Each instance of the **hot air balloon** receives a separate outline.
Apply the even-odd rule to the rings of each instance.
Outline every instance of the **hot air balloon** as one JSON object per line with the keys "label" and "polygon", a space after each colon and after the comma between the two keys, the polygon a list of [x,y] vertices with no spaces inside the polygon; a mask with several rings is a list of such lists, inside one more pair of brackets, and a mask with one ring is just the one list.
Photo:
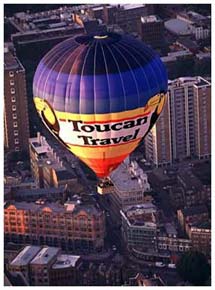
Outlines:
{"label": "hot air balloon", "polygon": [[43,121],[56,138],[95,172],[98,177],[103,178],[109,175],[138,145],[155,123],[164,105],[167,88],[167,75],[165,67],[157,54],[142,42],[130,36],[113,33],[107,33],[106,35],[94,36],[85,35],[73,37],[62,42],[49,51],[41,60],[36,70],[33,83],[33,90],[35,106]]}

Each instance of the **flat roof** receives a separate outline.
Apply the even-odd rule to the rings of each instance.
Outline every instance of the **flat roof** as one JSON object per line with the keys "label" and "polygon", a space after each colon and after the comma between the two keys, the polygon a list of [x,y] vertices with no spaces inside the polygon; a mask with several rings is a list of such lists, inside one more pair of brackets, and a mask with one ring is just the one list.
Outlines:
{"label": "flat roof", "polygon": [[183,186],[187,189],[195,189],[200,190],[202,187],[203,186],[201,181],[190,171],[181,171],[178,173],[178,177]]}
{"label": "flat roof", "polygon": [[150,23],[157,22],[161,22],[160,16],[159,18],[157,15],[150,15],[148,16],[142,16],[141,18],[141,22],[144,23]]}
{"label": "flat roof", "polygon": [[174,224],[172,223],[165,223],[165,229],[167,233],[167,234],[172,235],[177,235],[177,231]]}
{"label": "flat roof", "polygon": [[61,248],[49,247],[43,247],[39,253],[37,253],[37,254],[31,262],[30,264],[47,264],[59,253],[60,249]]}
{"label": "flat roof", "polygon": [[39,246],[26,246],[15,258],[11,263],[11,265],[16,266],[24,266],[29,264],[29,263],[41,249],[41,247]]}
{"label": "flat roof", "polygon": [[135,226],[154,227],[156,226],[156,223],[154,214],[156,213],[157,209],[155,205],[149,202],[147,203],[145,203],[137,205],[127,207],[126,209],[121,211],[121,214],[128,220],[131,225]]}
{"label": "flat roof", "polygon": [[135,191],[141,191],[143,190],[140,185],[137,178],[132,178],[131,174],[129,173],[128,168],[125,163],[122,163],[119,167],[110,174],[110,178],[116,189],[117,189],[121,192],[130,193],[128,192]]}
{"label": "flat roof", "polygon": [[182,210],[182,214],[183,212],[184,216],[189,216],[196,215],[204,213],[208,213],[208,210],[206,206],[204,205],[198,205],[200,206],[195,206],[183,209]]}
{"label": "flat roof", "polygon": [[202,78],[199,78],[199,80],[196,84],[195,82],[195,86],[199,87],[204,86],[210,86],[211,84],[206,80]]}
{"label": "flat roof", "polygon": [[180,35],[191,33],[191,31],[189,29],[189,24],[185,21],[175,18],[173,19],[171,19],[165,22],[164,25],[166,29],[175,34]]}
{"label": "flat roof", "polygon": [[53,187],[49,187],[51,188],[37,188],[31,189],[21,188],[17,190],[16,195],[28,196],[40,195],[55,194],[59,194],[65,191],[65,187],[57,187],[59,188]]}
{"label": "flat roof", "polygon": [[10,51],[4,53],[4,69],[9,70],[13,70],[18,69],[24,71],[24,69],[17,57],[15,57]]}
{"label": "flat roof", "polygon": [[55,269],[65,268],[70,267],[75,267],[77,262],[80,258],[80,256],[73,255],[69,255],[63,254],[57,257],[57,261],[53,264],[52,268]]}
{"label": "flat roof", "polygon": [[145,7],[145,4],[122,4],[124,5],[119,5],[125,9],[123,10],[129,10],[134,9],[141,8]]}

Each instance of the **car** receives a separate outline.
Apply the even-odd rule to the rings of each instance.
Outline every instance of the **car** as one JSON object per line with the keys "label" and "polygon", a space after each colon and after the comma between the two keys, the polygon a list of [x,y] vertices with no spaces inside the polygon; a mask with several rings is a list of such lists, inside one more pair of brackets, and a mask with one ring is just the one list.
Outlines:
{"label": "car", "polygon": [[174,263],[170,263],[169,265],[168,263],[168,268],[176,269],[176,265]]}
{"label": "car", "polygon": [[155,266],[158,267],[162,268],[166,266],[163,262],[157,262],[156,261]]}

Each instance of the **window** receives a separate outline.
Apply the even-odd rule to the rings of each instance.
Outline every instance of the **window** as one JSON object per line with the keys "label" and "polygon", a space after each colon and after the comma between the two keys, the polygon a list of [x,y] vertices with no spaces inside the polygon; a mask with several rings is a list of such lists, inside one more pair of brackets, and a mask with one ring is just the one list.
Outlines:
{"label": "window", "polygon": [[15,88],[11,88],[11,90],[10,88],[11,94],[15,94]]}
{"label": "window", "polygon": [[18,127],[18,123],[17,122],[13,122],[13,127]]}
{"label": "window", "polygon": [[16,102],[16,99],[13,95],[11,98],[11,102]]}
{"label": "window", "polygon": [[13,116],[13,119],[17,119],[17,114],[15,113],[11,116]]}
{"label": "window", "polygon": [[19,139],[17,138],[15,138],[15,144],[19,144]]}
{"label": "window", "polygon": [[14,136],[18,136],[18,130],[14,130]]}
{"label": "window", "polygon": [[14,72],[12,71],[10,71],[9,74],[10,77],[14,77]]}
{"label": "window", "polygon": [[16,105],[12,105],[12,110],[15,111],[16,111]]}
{"label": "window", "polygon": [[16,146],[15,149],[16,152],[20,150],[18,146]]}
{"label": "window", "polygon": [[14,80],[10,80],[10,84],[11,86],[15,84]]}

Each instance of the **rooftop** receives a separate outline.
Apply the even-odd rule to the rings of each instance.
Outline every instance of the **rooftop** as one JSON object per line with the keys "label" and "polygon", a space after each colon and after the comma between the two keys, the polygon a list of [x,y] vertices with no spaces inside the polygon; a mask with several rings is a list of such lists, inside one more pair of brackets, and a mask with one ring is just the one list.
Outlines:
{"label": "rooftop", "polygon": [[76,178],[76,175],[69,171],[65,169],[61,169],[61,170],[56,171],[56,174],[59,180],[67,180]]}
{"label": "rooftop", "polygon": [[159,16],[155,15],[150,15],[148,16],[142,16],[141,18],[141,22],[144,23],[150,23],[157,22],[161,22],[161,20]]}
{"label": "rooftop", "polygon": [[200,77],[199,82],[198,82],[194,85],[198,87],[207,86],[211,86],[210,82],[209,82],[206,80],[202,78],[201,79]]}
{"label": "rooftop", "polygon": [[196,215],[204,213],[208,213],[208,210],[206,206],[204,205],[198,205],[200,206],[195,206],[183,209],[182,210],[183,215],[186,217],[194,215]]}
{"label": "rooftop", "polygon": [[177,231],[173,223],[166,223],[165,226],[166,233],[169,235],[177,236]]}
{"label": "rooftop", "polygon": [[147,175],[143,173],[142,168],[141,170],[137,164],[137,168],[134,168],[134,172],[139,176],[136,176],[130,172],[128,171],[131,169],[129,164],[121,163],[117,169],[113,171],[110,175],[110,178],[115,187],[120,193],[125,193],[123,194],[128,195],[130,191],[134,194],[136,192],[144,191],[145,189],[145,185],[148,185],[148,183],[144,184],[140,183],[139,175],[140,177],[144,177]]}
{"label": "rooftop", "polygon": [[201,190],[202,186],[202,182],[190,171],[180,171],[178,174],[178,179],[182,185],[186,190]]}
{"label": "rooftop", "polygon": [[28,196],[43,195],[45,196],[51,194],[58,194],[63,193],[65,189],[64,187],[60,187],[56,188],[54,187],[50,187],[52,188],[41,188],[29,189],[23,188],[25,189],[18,189],[17,193],[16,191],[16,196]]}
{"label": "rooftop", "polygon": [[186,37],[181,37],[177,40],[177,44],[178,43],[186,48],[191,49],[195,49],[197,50],[199,48],[196,42],[192,41],[190,38]]}
{"label": "rooftop", "polygon": [[75,267],[77,262],[80,258],[80,256],[71,255],[67,255],[63,254],[57,257],[57,261],[53,264],[52,268],[55,269],[65,268],[70,267]]}
{"label": "rooftop", "polygon": [[202,222],[194,223],[193,222],[191,226],[194,228],[201,229],[211,230],[211,222],[209,221],[205,222]]}
{"label": "rooftop", "polygon": [[155,216],[156,210],[157,212],[156,206],[151,203],[144,203],[142,204],[133,206],[129,206],[126,210],[122,211],[121,210],[121,215],[125,218],[126,218],[130,225],[139,226],[153,227],[156,226],[156,220]]}
{"label": "rooftop", "polygon": [[7,48],[6,51],[4,54],[4,69],[7,70],[20,70],[24,71],[24,68],[23,67],[17,58],[17,57],[14,56],[11,52],[7,51]]}
{"label": "rooftop", "polygon": [[178,19],[174,18],[169,20],[164,23],[165,28],[171,32],[172,33],[178,35],[183,35],[190,34],[191,32],[190,27],[189,29],[189,24],[185,21]]}
{"label": "rooftop", "polygon": [[128,10],[141,8],[145,7],[145,4],[122,4],[124,5],[120,5],[124,10]]}
{"label": "rooftop", "polygon": [[179,86],[192,85],[198,86],[198,83],[205,82],[208,84],[206,85],[211,85],[210,82],[203,78],[199,76],[194,76],[196,77],[181,77],[173,80],[169,80],[168,83],[168,87],[173,86],[171,87],[176,87],[178,88]]}
{"label": "rooftop", "polygon": [[20,210],[29,211],[32,213],[43,212],[48,212],[63,213],[71,212],[75,214],[79,213],[81,211],[85,211],[87,214],[96,216],[101,214],[101,212],[102,212],[100,208],[94,204],[81,204],[79,200],[72,202],[67,202],[63,205],[60,204],[56,202],[45,202],[47,201],[39,202],[24,202],[26,201],[18,202],[7,202],[5,205],[5,209],[10,208],[12,211],[15,207],[16,210]]}
{"label": "rooftop", "polygon": [[47,264],[55,257],[56,257],[60,250],[59,248],[51,247],[45,247],[41,249],[41,250],[34,258],[31,262],[30,264],[40,264],[42,265]]}
{"label": "rooftop", "polygon": [[40,250],[42,248],[38,246],[26,246],[15,258],[11,263],[11,265],[16,266],[24,266],[29,264],[29,263]]}
{"label": "rooftop", "polygon": [[62,177],[66,176],[66,172],[65,167],[64,167],[62,162],[54,151],[53,149],[46,140],[46,138],[38,133],[37,137],[31,138],[30,137],[29,142],[31,146],[36,153],[38,157],[38,161],[40,166],[50,167],[55,169],[56,170],[61,170],[65,173],[63,174],[59,173],[59,175],[64,176]]}

